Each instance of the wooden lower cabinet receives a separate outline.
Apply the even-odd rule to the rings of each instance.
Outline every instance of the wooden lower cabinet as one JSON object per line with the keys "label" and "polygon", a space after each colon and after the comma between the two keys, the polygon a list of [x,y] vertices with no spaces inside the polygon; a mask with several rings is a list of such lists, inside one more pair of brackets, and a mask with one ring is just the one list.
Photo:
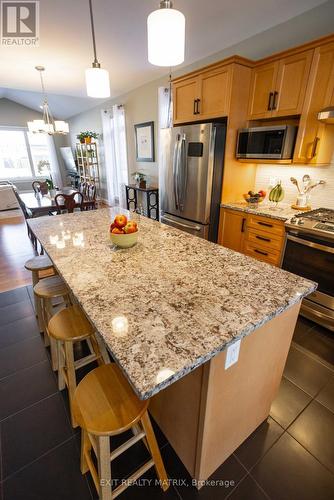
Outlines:
{"label": "wooden lower cabinet", "polygon": [[285,233],[284,222],[267,217],[255,215],[236,210],[221,208],[218,243],[228,248],[250,256],[259,260],[264,261],[276,266],[280,266],[285,242]]}

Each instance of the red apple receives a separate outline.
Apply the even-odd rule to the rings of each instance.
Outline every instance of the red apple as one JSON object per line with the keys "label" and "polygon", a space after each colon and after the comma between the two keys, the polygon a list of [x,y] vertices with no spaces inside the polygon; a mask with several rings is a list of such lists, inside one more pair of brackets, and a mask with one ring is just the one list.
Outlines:
{"label": "red apple", "polygon": [[116,226],[116,227],[113,228],[111,232],[113,233],[111,234],[125,234],[123,229]]}
{"label": "red apple", "polygon": [[263,190],[260,190],[259,193],[261,197],[261,198],[265,198],[266,194],[267,193]]}
{"label": "red apple", "polygon": [[117,227],[115,223],[111,223],[113,224],[110,224],[110,232],[112,232],[112,230],[116,227]]}
{"label": "red apple", "polygon": [[137,224],[132,221],[129,221],[124,228],[124,232],[127,234],[133,233],[138,231]]}
{"label": "red apple", "polygon": [[126,216],[122,214],[117,214],[114,220],[114,222],[119,228],[123,228],[127,223],[127,218]]}

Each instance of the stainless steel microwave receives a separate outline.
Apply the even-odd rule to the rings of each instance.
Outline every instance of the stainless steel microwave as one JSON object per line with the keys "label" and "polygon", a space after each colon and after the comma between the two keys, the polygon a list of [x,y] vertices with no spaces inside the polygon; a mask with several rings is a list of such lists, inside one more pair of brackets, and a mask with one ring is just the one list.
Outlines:
{"label": "stainless steel microwave", "polygon": [[236,157],[239,158],[264,159],[292,159],[297,131],[297,126],[289,125],[278,125],[276,126],[257,127],[241,129],[238,132]]}

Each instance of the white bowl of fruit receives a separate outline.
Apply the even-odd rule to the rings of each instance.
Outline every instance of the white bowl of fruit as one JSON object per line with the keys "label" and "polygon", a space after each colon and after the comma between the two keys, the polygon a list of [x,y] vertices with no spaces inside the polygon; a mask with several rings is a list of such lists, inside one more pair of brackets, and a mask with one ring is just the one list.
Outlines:
{"label": "white bowl of fruit", "polygon": [[111,242],[115,245],[121,248],[129,248],[133,246],[137,243],[138,237],[138,227],[136,222],[132,220],[128,220],[126,216],[122,214],[117,214],[113,222],[110,226],[109,233]]}

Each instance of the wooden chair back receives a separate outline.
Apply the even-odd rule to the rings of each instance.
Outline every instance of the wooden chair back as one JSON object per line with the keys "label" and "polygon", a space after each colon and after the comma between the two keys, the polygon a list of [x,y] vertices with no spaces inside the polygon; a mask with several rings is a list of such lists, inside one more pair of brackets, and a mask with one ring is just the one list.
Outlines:
{"label": "wooden chair back", "polygon": [[31,213],[27,208],[25,204],[19,195],[19,193],[15,190],[17,189],[13,189],[15,196],[23,213],[24,217],[26,220],[32,218],[32,214]]}
{"label": "wooden chair back", "polygon": [[80,182],[79,185],[79,191],[85,198],[87,195],[87,190],[88,186],[87,182]]}
{"label": "wooden chair back", "polygon": [[48,185],[46,181],[33,181],[32,183],[32,187],[35,193],[41,193],[42,195],[47,194],[49,190]]}
{"label": "wooden chair back", "polygon": [[60,214],[65,210],[69,213],[73,213],[75,208],[80,208],[81,212],[83,209],[83,203],[84,199],[83,194],[77,191],[69,195],[60,193],[55,196],[55,203],[57,207],[57,213]]}

